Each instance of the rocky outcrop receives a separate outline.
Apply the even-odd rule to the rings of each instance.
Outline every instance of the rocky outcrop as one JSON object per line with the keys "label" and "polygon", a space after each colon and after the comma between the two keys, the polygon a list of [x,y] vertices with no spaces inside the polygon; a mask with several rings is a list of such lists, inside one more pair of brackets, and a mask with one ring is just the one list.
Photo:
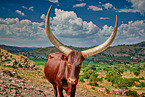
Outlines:
{"label": "rocky outcrop", "polygon": [[32,62],[30,61],[29,60],[26,56],[20,55],[16,57],[18,58],[16,58],[12,56],[14,55],[10,54],[4,50],[0,48],[0,65],[10,66],[11,67],[20,69],[19,68],[34,70],[32,69],[37,69],[36,65]]}
{"label": "rocky outcrop", "polygon": [[[36,87],[35,84],[29,81],[24,81],[23,79],[19,79],[15,78],[10,75],[9,76],[10,72],[0,71],[0,97],[48,97],[45,95],[49,95],[47,94],[49,93],[45,92],[45,89],[39,86]],[[52,94],[53,94],[52,90],[51,93]],[[50,93],[49,94],[50,96]]]}

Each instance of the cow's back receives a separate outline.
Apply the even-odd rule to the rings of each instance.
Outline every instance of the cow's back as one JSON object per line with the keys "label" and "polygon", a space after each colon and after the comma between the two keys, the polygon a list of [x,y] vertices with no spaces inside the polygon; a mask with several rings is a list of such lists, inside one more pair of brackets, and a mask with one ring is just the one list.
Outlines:
{"label": "cow's back", "polygon": [[60,63],[61,59],[62,53],[56,52],[54,53],[49,54],[48,59],[48,60],[45,66],[44,71],[46,77],[49,81],[50,82],[53,84],[56,84],[57,79],[56,78],[58,77],[56,77],[58,73]]}

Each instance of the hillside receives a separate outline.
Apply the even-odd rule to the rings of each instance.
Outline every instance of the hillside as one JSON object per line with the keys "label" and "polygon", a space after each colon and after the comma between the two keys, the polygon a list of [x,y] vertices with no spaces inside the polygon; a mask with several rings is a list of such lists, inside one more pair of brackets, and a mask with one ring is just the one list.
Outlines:
{"label": "hillside", "polygon": [[[90,57],[86,59],[86,61],[101,62],[128,62],[141,61],[145,61],[145,42],[141,42],[141,43],[130,45],[121,45],[110,47],[106,50],[101,53],[98,54]],[[28,51],[29,55],[29,58],[40,58],[47,59],[47,56],[51,53],[58,52],[59,50],[54,47],[51,47],[47,48],[39,48]],[[86,49],[90,49],[88,48],[82,48],[72,47],[68,47],[74,50],[81,51]]]}
{"label": "hillside", "polygon": [[8,51],[9,52],[14,53],[12,54],[17,54],[24,53],[24,54],[29,51],[34,49],[36,48],[31,47],[33,48],[27,47],[22,47],[10,46],[4,45],[0,45],[0,49],[1,48]]}
{"label": "hillside", "polygon": [[135,44],[133,44],[133,46],[144,47],[145,47],[145,41]]}
{"label": "hillside", "polygon": [[[106,50],[101,53],[98,54],[90,57],[85,60],[85,61],[102,62],[132,62],[141,61],[145,61],[145,41],[140,43],[129,45],[121,45],[110,47]],[[50,53],[59,52],[60,52],[59,50],[54,47],[38,48],[26,48],[16,47],[10,46],[0,45],[0,49],[1,48],[5,49],[12,53],[17,54],[24,53],[22,54],[30,58],[35,59],[33,58],[38,59],[47,59],[47,58]],[[86,49],[90,49],[88,48],[84,48],[68,46],[70,48],[74,50],[81,51]]]}

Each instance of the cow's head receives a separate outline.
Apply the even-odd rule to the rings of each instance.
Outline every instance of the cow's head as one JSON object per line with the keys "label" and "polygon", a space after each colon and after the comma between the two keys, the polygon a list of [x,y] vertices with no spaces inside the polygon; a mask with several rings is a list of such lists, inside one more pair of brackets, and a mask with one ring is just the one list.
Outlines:
{"label": "cow's head", "polygon": [[67,71],[68,75],[67,73],[68,77],[68,83],[72,84],[72,85],[77,83],[79,77],[79,73],[81,68],[81,65],[85,58],[86,58],[101,52],[108,48],[110,46],[114,39],[116,35],[118,26],[118,19],[116,14],[116,23],[113,31],[111,35],[104,43],[100,45],[87,50],[81,51],[80,52],[72,50],[61,43],[53,34],[50,27],[50,23],[49,21],[51,8],[52,6],[49,8],[49,10],[46,17],[45,26],[47,36],[53,45],[65,54],[67,62],[67,67],[68,73]]}
{"label": "cow's head", "polygon": [[81,65],[84,60],[85,59],[81,53],[81,52],[76,51],[72,51],[67,57],[67,61],[66,64],[67,62],[66,67],[66,74],[67,82],[72,85],[76,85],[78,81],[79,77],[79,73],[81,68]]}

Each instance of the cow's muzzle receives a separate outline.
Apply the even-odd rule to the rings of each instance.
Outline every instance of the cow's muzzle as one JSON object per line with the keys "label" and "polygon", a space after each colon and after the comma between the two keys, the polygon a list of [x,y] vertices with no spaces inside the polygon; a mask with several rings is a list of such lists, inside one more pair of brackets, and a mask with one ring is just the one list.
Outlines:
{"label": "cow's muzzle", "polygon": [[72,85],[76,85],[77,83],[77,79],[75,78],[68,78],[68,83]]}

